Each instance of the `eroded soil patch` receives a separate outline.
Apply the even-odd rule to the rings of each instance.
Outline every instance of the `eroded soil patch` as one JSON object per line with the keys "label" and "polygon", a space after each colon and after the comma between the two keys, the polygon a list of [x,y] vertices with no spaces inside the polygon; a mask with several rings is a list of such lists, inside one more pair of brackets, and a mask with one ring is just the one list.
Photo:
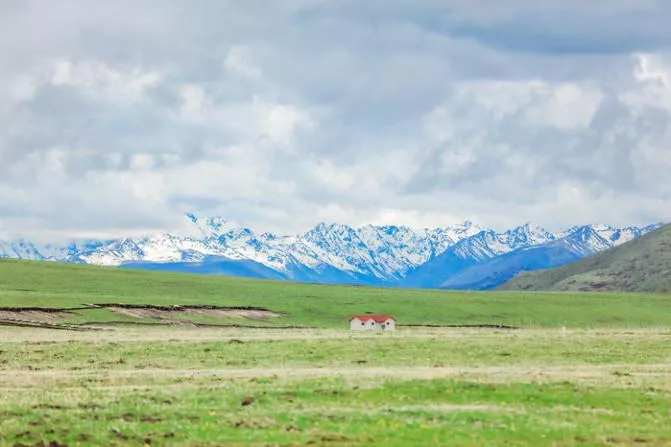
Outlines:
{"label": "eroded soil patch", "polygon": [[65,318],[72,316],[73,312],[68,310],[47,308],[0,308],[0,320],[9,320],[39,323],[54,323]]}
{"label": "eroded soil patch", "polygon": [[88,329],[80,326],[61,322],[75,314],[72,310],[77,310],[80,308],[70,308],[68,309],[52,308],[22,307],[20,308],[0,308],[0,326],[32,327],[39,328],[77,330],[84,330]]}
{"label": "eroded soil patch", "polygon": [[162,319],[170,319],[174,320],[174,317],[199,315],[197,316],[210,316],[220,318],[240,318],[257,321],[264,321],[269,319],[282,317],[282,314],[264,308],[250,307],[229,307],[207,306],[185,305],[165,306],[143,305],[103,304],[95,306],[105,308],[116,313],[137,318]]}
{"label": "eroded soil patch", "polygon": [[[283,316],[282,314],[264,308],[250,307],[234,307],[183,305],[166,306],[154,305],[111,304],[87,304],[82,307],[64,309],[60,308],[34,307],[0,308],[0,325],[54,328],[62,328],[85,327],[90,325],[83,323],[79,325],[67,324],[64,320],[78,314],[73,311],[104,309],[120,315],[124,315],[138,320],[153,320],[144,324],[194,324],[197,317],[212,317],[216,319],[242,319],[262,322]],[[91,326],[103,325],[107,322],[90,323]],[[207,325],[212,325],[213,321],[209,320]],[[135,322],[141,325],[141,321]]]}

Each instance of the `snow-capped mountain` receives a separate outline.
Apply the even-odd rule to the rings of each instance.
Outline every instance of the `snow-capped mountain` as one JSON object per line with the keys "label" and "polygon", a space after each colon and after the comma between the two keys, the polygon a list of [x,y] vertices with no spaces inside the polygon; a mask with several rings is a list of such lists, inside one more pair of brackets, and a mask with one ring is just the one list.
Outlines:
{"label": "snow-capped mountain", "polygon": [[38,248],[31,242],[23,239],[19,239],[11,242],[6,242],[0,241],[0,258],[13,258],[37,260],[44,260],[45,258],[40,252]]}
{"label": "snow-capped mountain", "polygon": [[571,244],[572,250],[585,256],[609,248],[620,245],[643,235],[660,227],[662,224],[655,224],[640,228],[634,227],[616,228],[608,225],[598,224],[572,227],[561,233],[560,238],[566,239],[566,243]]}
{"label": "snow-capped mountain", "polygon": [[577,226],[553,234],[534,224],[528,223],[500,234],[490,230],[485,230],[450,247],[443,253],[409,273],[401,282],[402,286],[459,289],[490,289],[502,284],[521,272],[556,267],[609,248],[617,246],[658,228],[662,224],[655,224],[640,228],[636,227],[617,228],[601,224]]}
{"label": "snow-capped mountain", "polygon": [[411,287],[439,287],[447,279],[467,268],[484,262],[510,252],[556,240],[558,236],[547,231],[537,225],[531,223],[527,223],[513,229],[498,233],[493,230],[484,230],[472,236],[462,239],[441,253],[412,271],[401,281],[401,285]]}
{"label": "snow-capped mountain", "polygon": [[[190,237],[164,233],[143,237],[96,241],[76,241],[66,246],[38,246],[26,240],[0,243],[0,257],[46,260],[154,269],[226,274],[303,281],[432,287],[439,287],[449,283],[449,279],[469,268],[513,252],[523,253],[525,249],[559,243],[575,257],[581,257],[625,242],[654,229],[658,226],[616,228],[605,225],[576,226],[557,233],[551,233],[534,224],[528,223],[500,233],[468,222],[453,227],[417,230],[402,226],[365,226],[358,228],[337,224],[319,224],[302,235],[282,236],[269,233],[260,234],[219,217],[202,218],[188,213],[187,218],[194,230]],[[523,263],[525,269],[529,269],[528,263]],[[515,269],[506,264],[508,270]]]}

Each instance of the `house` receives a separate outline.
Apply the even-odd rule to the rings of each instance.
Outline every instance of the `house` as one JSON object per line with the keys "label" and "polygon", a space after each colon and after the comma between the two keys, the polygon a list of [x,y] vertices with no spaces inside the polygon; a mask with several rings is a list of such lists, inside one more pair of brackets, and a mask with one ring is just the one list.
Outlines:
{"label": "house", "polygon": [[366,330],[394,330],[395,328],[396,319],[392,316],[381,314],[364,314],[362,315],[356,315],[350,318],[350,329],[359,331]]}

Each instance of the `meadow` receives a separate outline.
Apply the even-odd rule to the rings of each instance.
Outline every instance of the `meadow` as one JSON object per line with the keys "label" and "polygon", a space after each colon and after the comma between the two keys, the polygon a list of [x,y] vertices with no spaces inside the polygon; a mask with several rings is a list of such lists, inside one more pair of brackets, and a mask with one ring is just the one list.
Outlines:
{"label": "meadow", "polygon": [[[86,304],[112,303],[158,305],[189,305],[256,306],[283,314],[283,318],[246,321],[241,319],[217,320],[219,324],[319,328],[346,328],[349,316],[359,313],[386,313],[398,317],[398,325],[504,325],[518,327],[634,327],[671,326],[671,313],[666,311],[671,301],[671,294],[548,292],[472,292],[323,285],[187,274],[126,270],[114,268],[43,262],[0,260],[0,308],[38,307],[59,308],[80,308]],[[99,308],[90,308],[63,315],[62,321],[75,323],[138,322],[138,319]],[[188,320],[204,323],[214,323],[212,319],[189,315]]]}
{"label": "meadow", "polygon": [[[495,292],[475,293],[311,285],[122,270],[57,264],[0,261],[0,308],[78,308],[86,303],[179,304],[265,307],[283,316],[261,320],[193,316],[177,321],[119,314],[109,309],[84,307],[56,320],[82,325],[80,331],[0,326],[0,446],[172,445],[177,446],[427,446],[584,446],[671,446],[671,359],[669,295]],[[367,311],[393,313],[401,325],[396,332],[354,333],[346,329],[349,314]],[[517,327],[513,330],[493,327],[447,327],[493,323]],[[241,322],[265,327],[227,327]]]}
{"label": "meadow", "polygon": [[669,330],[577,330],[405,329],[383,334],[352,334],[331,330],[213,329],[129,329],[100,332],[54,332],[41,329],[0,328],[0,445],[470,445],[670,445],[671,351],[668,345]]}

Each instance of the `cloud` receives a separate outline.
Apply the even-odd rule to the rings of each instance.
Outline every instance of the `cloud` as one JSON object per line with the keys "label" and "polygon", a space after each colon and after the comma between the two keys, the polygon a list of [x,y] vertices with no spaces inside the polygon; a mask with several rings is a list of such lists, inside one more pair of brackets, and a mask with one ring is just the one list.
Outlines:
{"label": "cloud", "polygon": [[309,130],[316,125],[309,112],[291,104],[283,104],[265,101],[256,96],[247,101],[222,104],[218,104],[206,93],[202,87],[194,85],[187,85],[180,88],[179,92],[181,100],[179,119],[183,121],[188,125],[199,126],[212,131],[224,131],[236,141],[256,141],[267,139],[274,143],[286,146],[292,142],[295,133],[301,129]]}
{"label": "cloud", "polygon": [[576,0],[536,3],[525,0],[515,0],[503,3],[486,0],[458,4],[445,18],[444,22],[451,34],[475,39],[490,46],[516,52],[580,54],[627,53],[641,51],[668,49],[671,43],[671,33],[665,23],[671,12],[671,5],[654,0],[597,0],[587,4]]}
{"label": "cloud", "polygon": [[634,58],[636,65],[634,71],[634,77],[637,82],[636,86],[623,92],[620,99],[630,107],[635,109],[642,110],[649,108],[655,108],[667,111],[671,111],[671,63],[666,62],[663,58],[655,55],[645,54],[636,54]]}
{"label": "cloud", "polygon": [[199,0],[196,6],[182,2],[113,2],[71,0],[56,6],[40,2],[7,2],[0,7],[0,233],[6,235],[65,237],[92,234],[108,236],[180,228],[183,211],[220,215],[259,229],[286,233],[304,230],[322,220],[355,224],[396,223],[422,227],[444,225],[467,219],[501,228],[532,219],[551,229],[592,221],[631,224],[670,220],[671,122],[671,7],[656,1],[533,2],[373,0],[369,2],[284,0],[269,3]]}
{"label": "cloud", "polygon": [[147,90],[157,86],[163,76],[158,72],[146,71],[136,67],[117,69],[110,67],[104,63],[95,61],[74,63],[68,60],[59,60],[54,63],[53,73],[50,80],[53,85],[71,87],[96,100],[127,103],[131,103],[143,100]]}
{"label": "cloud", "polygon": [[262,73],[260,69],[254,65],[249,52],[245,47],[235,46],[229,50],[229,51],[224,62],[226,69],[236,75],[253,79],[258,79],[262,77]]}

